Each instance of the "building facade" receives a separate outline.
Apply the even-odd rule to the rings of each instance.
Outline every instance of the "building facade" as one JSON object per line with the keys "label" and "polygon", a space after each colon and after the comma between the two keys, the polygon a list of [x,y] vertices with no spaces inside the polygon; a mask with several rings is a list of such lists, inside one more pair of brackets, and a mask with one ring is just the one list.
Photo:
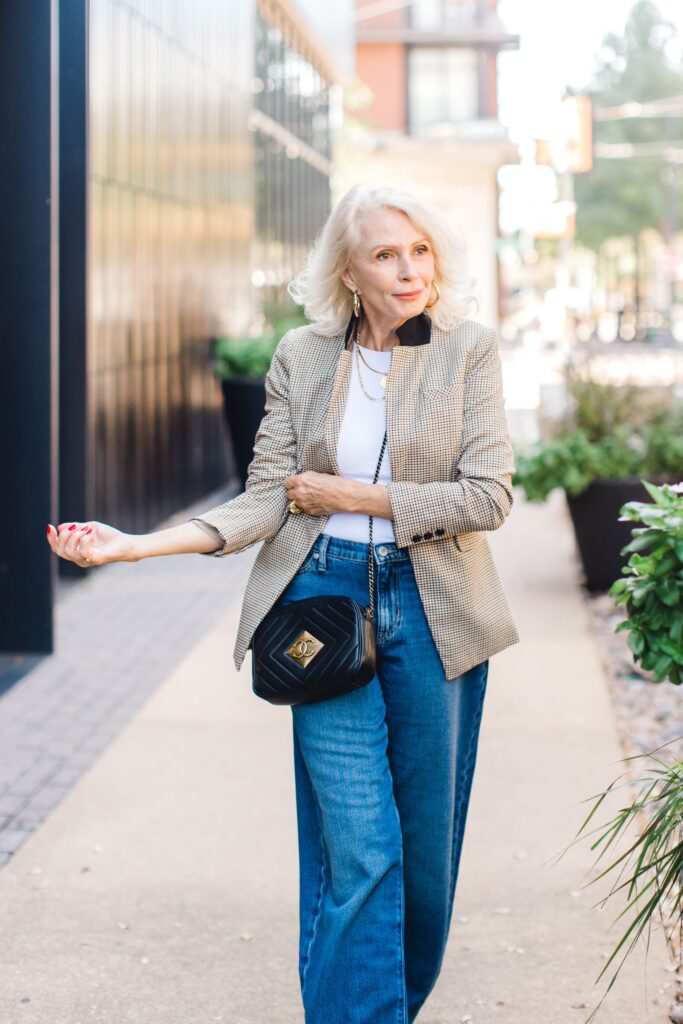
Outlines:
{"label": "building facade", "polygon": [[[217,336],[254,330],[266,302],[279,298],[329,212],[334,121],[342,71],[312,27],[304,6],[285,0],[69,0],[7,0],[1,42],[0,103],[10,145],[1,169],[9,229],[0,243],[7,330],[3,423],[17,435],[18,449],[3,452],[3,468],[14,492],[2,515],[27,524],[28,561],[0,548],[0,650],[51,651],[54,573],[82,574],[73,564],[55,560],[44,540],[46,522],[97,519],[131,532],[143,532],[230,479],[234,469],[223,420],[221,388],[211,366],[211,341]],[[28,414],[25,437],[15,420]]]}
{"label": "building facade", "polygon": [[389,184],[416,192],[442,210],[464,236],[469,252],[469,272],[477,278],[482,302],[477,318],[494,327],[498,326],[498,274],[495,242],[498,235],[498,197],[497,170],[502,164],[520,162],[517,148],[509,141],[506,128],[498,121],[497,80],[497,56],[501,50],[519,47],[519,37],[507,32],[498,15],[497,0],[415,0],[405,3],[378,3],[373,0],[356,0],[356,76],[367,88],[368,102],[353,111],[357,130],[345,148],[338,176],[338,189],[344,190],[357,180]]}

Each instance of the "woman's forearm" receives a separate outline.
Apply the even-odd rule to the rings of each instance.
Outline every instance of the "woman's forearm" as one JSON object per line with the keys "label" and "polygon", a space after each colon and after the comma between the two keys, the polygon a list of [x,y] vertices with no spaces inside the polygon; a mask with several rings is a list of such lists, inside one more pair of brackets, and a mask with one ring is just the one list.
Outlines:
{"label": "woman's forearm", "polygon": [[131,535],[131,556],[128,561],[138,561],[145,558],[165,555],[194,553],[205,554],[218,550],[215,540],[206,532],[190,521],[176,526],[146,534],[136,535]]}

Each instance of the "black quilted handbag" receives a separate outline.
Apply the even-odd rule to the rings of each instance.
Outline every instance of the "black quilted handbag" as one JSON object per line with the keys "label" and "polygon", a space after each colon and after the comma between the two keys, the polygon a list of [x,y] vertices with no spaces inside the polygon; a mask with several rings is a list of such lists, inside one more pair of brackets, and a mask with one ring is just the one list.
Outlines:
{"label": "black quilted handbag", "polygon": [[[364,609],[353,599],[344,595],[317,596],[292,602],[283,606],[275,605],[258,626],[252,640],[252,689],[256,695],[274,704],[293,705],[320,702],[360,688],[370,682],[375,672],[376,654],[374,627],[374,568],[372,530],[373,516],[369,516],[368,564],[370,604]],[[373,482],[377,480],[387,441],[386,431]]]}

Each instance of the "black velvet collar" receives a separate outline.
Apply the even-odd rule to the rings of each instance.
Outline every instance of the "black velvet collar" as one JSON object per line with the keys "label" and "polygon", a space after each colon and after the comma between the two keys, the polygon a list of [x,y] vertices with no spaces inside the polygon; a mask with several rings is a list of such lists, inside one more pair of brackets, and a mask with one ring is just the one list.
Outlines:
{"label": "black velvet collar", "polygon": [[[401,345],[417,345],[429,343],[431,339],[431,329],[432,323],[430,317],[422,312],[405,321],[396,331],[400,341]],[[348,347],[348,343],[353,333],[355,317],[352,313],[346,329],[345,338],[345,348]]]}

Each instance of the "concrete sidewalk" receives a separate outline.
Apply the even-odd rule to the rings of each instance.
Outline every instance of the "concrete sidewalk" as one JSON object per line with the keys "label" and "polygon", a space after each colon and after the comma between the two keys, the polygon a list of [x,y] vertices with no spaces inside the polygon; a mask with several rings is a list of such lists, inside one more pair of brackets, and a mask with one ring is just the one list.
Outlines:
{"label": "concrete sidewalk", "polygon": [[[231,659],[242,589],[235,586],[234,603],[172,673],[0,873],[0,1024],[177,1024],[302,1022],[297,967],[297,864],[290,714],[252,696],[249,661],[237,675]],[[623,771],[611,709],[578,588],[572,533],[561,494],[544,506],[525,505],[519,492],[511,519],[490,539],[523,641],[493,658],[447,958],[435,991],[419,1019],[422,1024],[566,1024],[582,1024],[605,989],[611,970],[594,989],[593,981],[620,936],[623,920],[609,928],[623,904],[594,909],[607,884],[580,888],[595,857],[587,840],[551,863],[571,841],[589,809],[585,801]],[[666,1001],[651,1003],[670,976],[663,938],[655,933],[646,972],[643,942],[624,967],[595,1024],[666,1024]],[[206,571],[223,570],[226,560],[206,560]],[[621,797],[598,820],[604,822]]]}

